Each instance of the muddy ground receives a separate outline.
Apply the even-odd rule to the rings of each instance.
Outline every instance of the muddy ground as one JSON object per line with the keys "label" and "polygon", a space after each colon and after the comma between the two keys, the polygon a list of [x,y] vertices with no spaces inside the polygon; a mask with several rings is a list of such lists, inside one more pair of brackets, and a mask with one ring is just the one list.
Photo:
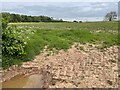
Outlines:
{"label": "muddy ground", "polygon": [[32,74],[46,72],[43,74],[48,74],[45,82],[48,88],[117,88],[118,86],[118,46],[113,46],[106,48],[102,49],[101,45],[88,44],[83,44],[75,43],[75,44],[71,46],[71,48],[66,51],[62,50],[58,51],[55,49],[54,49],[51,51],[47,49],[47,45],[45,48],[43,51],[43,52],[36,56],[34,60],[33,61],[25,62],[19,67],[14,66],[12,67],[8,70],[3,71],[3,81],[7,80],[19,74],[30,75]]}

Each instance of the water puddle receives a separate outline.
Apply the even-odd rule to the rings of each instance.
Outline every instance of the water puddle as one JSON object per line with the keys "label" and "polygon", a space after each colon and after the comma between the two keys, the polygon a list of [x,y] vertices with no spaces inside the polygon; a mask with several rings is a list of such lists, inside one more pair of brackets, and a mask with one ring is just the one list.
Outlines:
{"label": "water puddle", "polygon": [[34,75],[24,77],[26,76],[22,75],[19,75],[9,80],[2,83],[2,88],[42,88],[44,83],[43,75],[38,74],[34,74]]}

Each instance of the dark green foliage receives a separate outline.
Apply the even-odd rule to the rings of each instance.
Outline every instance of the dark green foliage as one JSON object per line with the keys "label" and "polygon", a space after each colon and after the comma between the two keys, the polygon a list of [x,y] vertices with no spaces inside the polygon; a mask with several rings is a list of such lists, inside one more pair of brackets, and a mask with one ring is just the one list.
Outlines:
{"label": "dark green foliage", "polygon": [[[11,27],[8,27],[3,31],[2,36],[2,52],[7,54],[10,55],[18,56],[23,55],[25,54],[24,50],[25,46],[26,43],[23,35],[25,34],[22,34],[22,30],[17,30],[17,28],[14,26]],[[16,29],[17,31],[16,33]]]}
{"label": "dark green foliage", "polygon": [[7,26],[9,22],[9,18],[11,18],[7,15],[4,15],[4,17],[2,17],[2,29],[4,30]]}
{"label": "dark green foliage", "polygon": [[21,65],[21,62],[25,61],[21,59],[23,58],[7,55],[6,54],[2,54],[2,68],[4,69],[8,68],[13,65]]}
{"label": "dark green foliage", "polygon": [[29,42],[29,34],[30,36],[33,32],[34,34],[34,31],[25,29],[17,28],[15,27],[17,26],[8,26],[4,31],[3,29],[2,38],[2,58],[3,56],[2,60],[2,64],[3,68],[6,68],[14,64],[18,64],[17,63],[19,64],[19,62],[24,61],[26,59],[27,53],[25,50],[27,42],[28,40]]}
{"label": "dark green foliage", "polygon": [[9,18],[9,22],[63,22],[63,20],[62,19],[58,20],[54,20],[52,17],[44,16],[30,16],[17,14],[3,13],[2,14],[3,18],[5,18],[7,16],[11,17]]}

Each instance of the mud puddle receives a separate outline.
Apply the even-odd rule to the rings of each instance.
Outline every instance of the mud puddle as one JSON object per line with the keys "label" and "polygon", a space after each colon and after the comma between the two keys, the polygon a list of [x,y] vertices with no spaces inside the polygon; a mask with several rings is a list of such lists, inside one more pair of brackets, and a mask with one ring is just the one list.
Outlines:
{"label": "mud puddle", "polygon": [[44,83],[43,76],[38,74],[34,74],[34,75],[27,76],[21,75],[16,76],[13,78],[9,80],[2,83],[2,88],[42,88]]}

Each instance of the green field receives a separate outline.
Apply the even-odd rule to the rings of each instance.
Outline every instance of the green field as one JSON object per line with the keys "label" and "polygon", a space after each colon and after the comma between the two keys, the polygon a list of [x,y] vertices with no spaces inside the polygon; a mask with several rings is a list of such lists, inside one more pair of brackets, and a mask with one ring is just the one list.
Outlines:
{"label": "green field", "polygon": [[[44,48],[47,44],[50,49],[55,48],[59,50],[62,49],[67,50],[74,42],[78,42],[83,44],[87,43],[100,44],[104,47],[102,48],[108,47],[112,45],[117,45],[118,43],[118,32],[117,34],[118,26],[118,22],[91,22],[75,23],[71,22],[53,23],[47,23],[41,22],[39,23],[10,23],[7,31],[5,32],[10,35],[8,35],[8,39],[4,41],[3,39],[3,41],[5,45],[7,48],[3,49],[9,52],[3,52],[3,59],[2,64],[3,62],[3,68],[6,68],[14,64],[20,64],[20,62],[31,60],[33,59],[35,55],[40,53]],[[10,42],[6,43],[8,40],[9,38],[9,41]]]}

